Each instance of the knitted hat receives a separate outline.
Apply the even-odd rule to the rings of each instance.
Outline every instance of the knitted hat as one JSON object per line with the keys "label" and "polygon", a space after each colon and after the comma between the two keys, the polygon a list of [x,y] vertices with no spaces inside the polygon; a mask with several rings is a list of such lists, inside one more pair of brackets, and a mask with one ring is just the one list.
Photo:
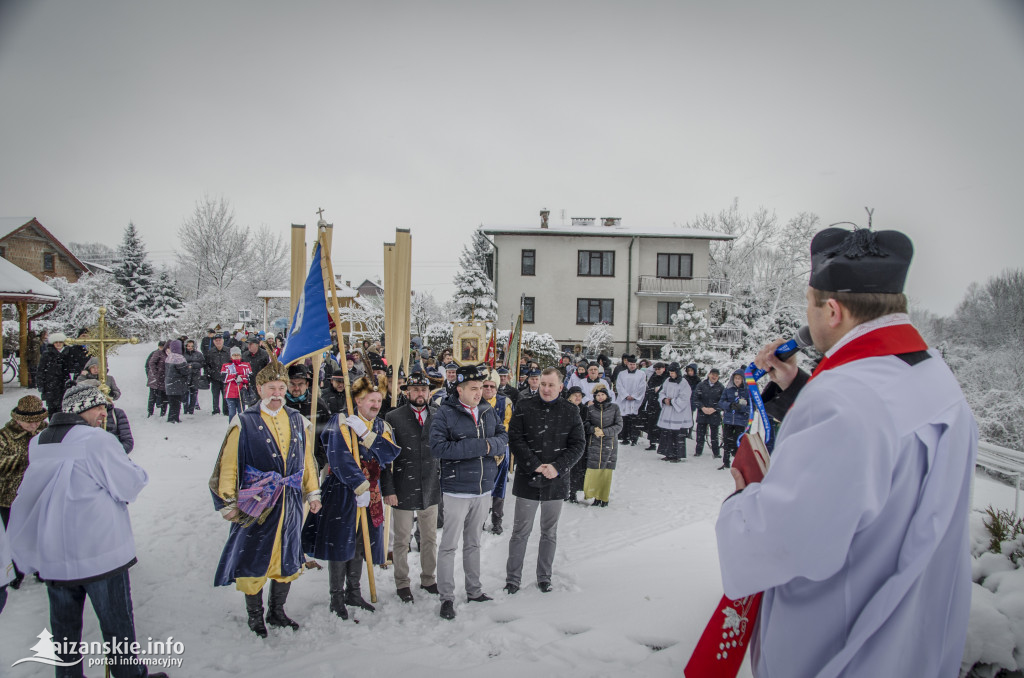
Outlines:
{"label": "knitted hat", "polygon": [[583,395],[584,393],[582,388],[578,386],[573,386],[568,389],[567,394],[567,398],[574,394],[578,394]]}
{"label": "knitted hat", "polygon": [[230,349],[229,354],[232,356],[236,355],[241,356],[241,351],[240,347],[235,346]]}
{"label": "knitted hat", "polygon": [[28,423],[42,421],[46,418],[48,414],[41,400],[36,396],[30,395],[26,395],[19,400],[16,407],[11,412],[12,419]]}
{"label": "knitted hat", "polygon": [[79,384],[66,391],[63,398],[62,411],[71,414],[78,414],[98,406],[106,406],[108,400],[96,386]]}
{"label": "knitted hat", "polygon": [[66,335],[60,332],[56,332],[49,335],[49,341],[51,344],[58,343],[66,343]]}

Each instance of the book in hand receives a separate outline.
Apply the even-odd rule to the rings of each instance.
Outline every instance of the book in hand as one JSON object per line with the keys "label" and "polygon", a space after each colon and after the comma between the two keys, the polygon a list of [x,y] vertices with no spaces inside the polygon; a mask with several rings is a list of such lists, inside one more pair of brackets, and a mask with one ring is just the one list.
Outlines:
{"label": "book in hand", "polygon": [[770,456],[760,432],[750,432],[742,435],[731,466],[740,471],[746,484],[761,482],[767,472],[770,461]]}

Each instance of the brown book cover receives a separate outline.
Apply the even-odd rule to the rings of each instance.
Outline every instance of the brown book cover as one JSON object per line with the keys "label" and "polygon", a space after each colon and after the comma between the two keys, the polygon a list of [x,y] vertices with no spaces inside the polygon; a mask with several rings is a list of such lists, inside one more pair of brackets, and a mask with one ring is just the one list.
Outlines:
{"label": "brown book cover", "polygon": [[746,433],[741,439],[732,463],[732,467],[740,471],[746,483],[760,482],[767,472],[770,461],[770,456],[760,433]]}

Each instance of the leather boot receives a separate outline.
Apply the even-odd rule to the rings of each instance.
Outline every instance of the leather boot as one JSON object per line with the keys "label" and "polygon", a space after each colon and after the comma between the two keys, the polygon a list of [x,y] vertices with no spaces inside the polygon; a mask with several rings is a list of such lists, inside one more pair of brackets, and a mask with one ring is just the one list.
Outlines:
{"label": "leather boot", "polygon": [[290,588],[290,583],[282,583],[272,580],[268,602],[269,610],[266,616],[266,623],[271,626],[280,627],[289,627],[296,631],[300,625],[286,615],[283,607],[288,595]]}
{"label": "leather boot", "polygon": [[268,634],[263,618],[264,612],[262,590],[255,595],[245,595],[246,610],[248,617],[248,627],[255,633],[262,638],[266,638]]}
{"label": "leather boot", "polygon": [[346,569],[345,563],[341,561],[333,561],[328,561],[328,567],[330,594],[330,611],[334,613],[343,620],[347,620],[349,616],[344,600],[344,592]]}
{"label": "leather boot", "polygon": [[358,554],[346,563],[346,575],[347,585],[345,599],[345,603],[349,606],[358,607],[371,612],[375,612],[375,607],[361,597],[361,592],[360,585],[362,570],[362,560]]}

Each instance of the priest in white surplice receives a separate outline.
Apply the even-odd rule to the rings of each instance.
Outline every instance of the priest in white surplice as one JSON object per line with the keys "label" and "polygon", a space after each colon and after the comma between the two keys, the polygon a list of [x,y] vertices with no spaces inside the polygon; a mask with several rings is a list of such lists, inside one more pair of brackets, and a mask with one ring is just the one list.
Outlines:
{"label": "priest in white surplice", "polygon": [[826,356],[810,379],[798,376],[794,361],[781,361],[772,354],[779,341],[767,346],[756,359],[783,391],[803,387],[781,425],[768,473],[762,482],[747,485],[734,468],[737,492],[725,501],[716,527],[725,594],[733,599],[765,591],[752,646],[752,665],[756,677],[956,676],[959,671],[969,616],[971,584],[968,539],[969,496],[977,444],[977,426],[954,377],[937,352],[929,350],[907,318],[903,287],[913,250],[909,239],[899,232],[829,228],[813,238],[807,314],[814,345]]}
{"label": "priest in white surplice", "polygon": [[623,421],[623,429],[619,439],[626,444],[635,445],[640,435],[640,430],[638,413],[645,397],[647,388],[647,378],[645,373],[637,369],[637,360],[635,355],[627,355],[624,359],[626,369],[620,372],[616,381],[616,402],[619,407]]}

